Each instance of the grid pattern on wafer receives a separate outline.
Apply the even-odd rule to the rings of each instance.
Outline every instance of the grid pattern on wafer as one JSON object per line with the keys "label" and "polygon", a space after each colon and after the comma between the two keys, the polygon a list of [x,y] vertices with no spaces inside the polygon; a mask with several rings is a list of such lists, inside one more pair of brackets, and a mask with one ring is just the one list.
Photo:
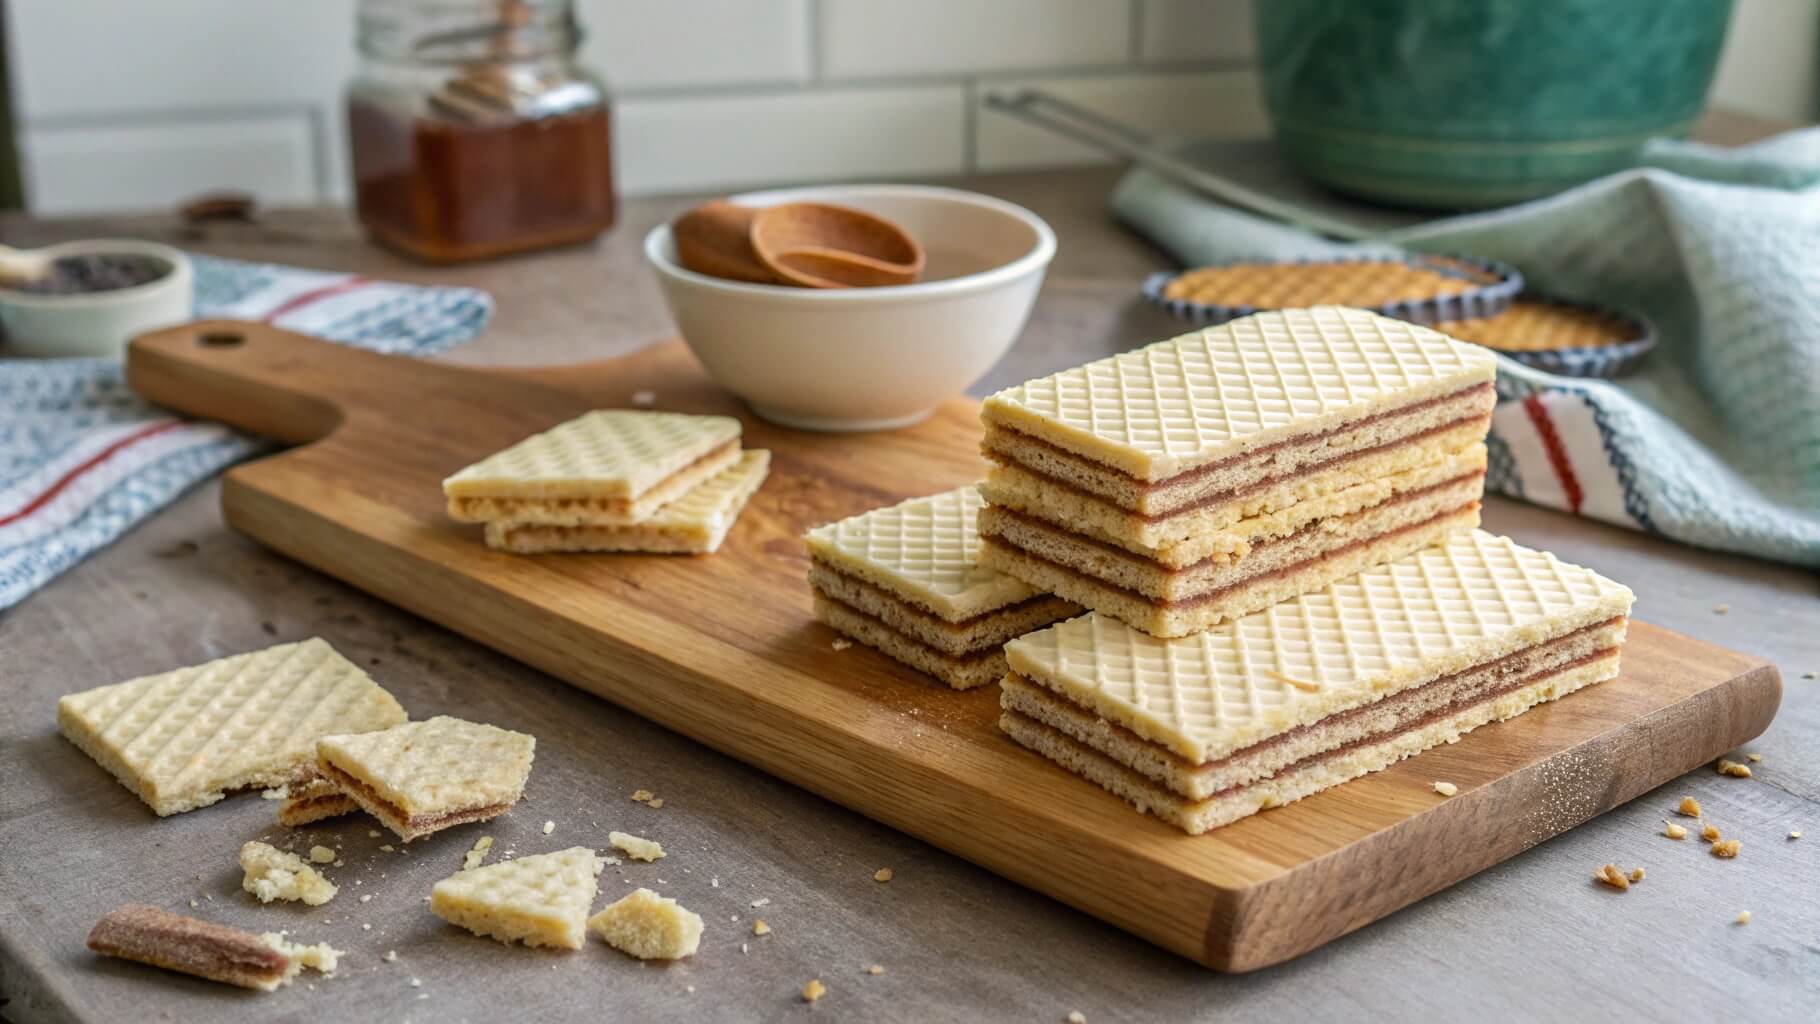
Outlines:
{"label": "grid pattern on wafer", "polygon": [[[1432,330],[1359,310],[1324,307],[1262,313],[1033,380],[990,396],[983,413],[989,423],[1039,431],[1048,439],[1124,469],[1153,480],[1295,433],[1328,427],[1407,396],[1409,402],[1493,379],[1497,358],[1485,349],[1453,340]],[[1123,451],[1102,454],[1100,444]]]}
{"label": "grid pattern on wafer", "polygon": [[970,485],[855,516],[811,530],[806,539],[813,554],[948,620],[957,622],[1033,597],[1038,591],[1024,583],[979,565],[978,511],[984,503],[975,485]]}
{"label": "grid pattern on wafer", "polygon": [[407,817],[514,802],[521,793],[534,756],[534,736],[442,715],[373,733],[326,737],[316,745],[321,762],[339,769],[371,789]]}
{"label": "grid pattern on wafer", "polygon": [[1332,262],[1280,263],[1250,263],[1198,268],[1177,276],[1162,291],[1167,298],[1224,306],[1282,309],[1323,305],[1376,306],[1461,294],[1483,284],[1400,260],[1349,260]]}
{"label": "grid pattern on wafer", "polygon": [[1631,341],[1639,336],[1638,328],[1621,317],[1594,309],[1518,298],[1506,312],[1490,317],[1436,323],[1435,329],[1456,338],[1504,351],[1531,351],[1606,347]]}
{"label": "grid pattern on wafer", "polygon": [[1090,700],[1097,709],[1195,761],[1205,761],[1332,711],[1366,702],[1420,678],[1463,668],[1448,659],[1499,640],[1510,650],[1548,638],[1526,634],[1576,611],[1605,615],[1628,613],[1630,591],[1592,572],[1476,529],[1435,546],[1185,638],[1158,639],[1097,614],[1068,621],[1011,642],[1006,648],[1013,671]]}
{"label": "grid pattern on wafer", "polygon": [[631,525],[599,525],[585,524],[554,526],[524,525],[511,522],[488,522],[485,533],[487,544],[497,549],[527,553],[551,551],[603,551],[692,552],[707,553],[716,550],[768,473],[770,451],[760,449],[743,451],[733,465],[686,491],[678,500],[657,510],[649,519]]}
{"label": "grid pattern on wafer", "polygon": [[437,883],[432,889],[431,908],[440,916],[473,931],[506,941],[519,940],[534,945],[580,948],[585,938],[584,923],[597,891],[597,877],[605,863],[591,848],[574,847],[552,853],[531,855],[461,871]]}
{"label": "grid pattern on wafer", "polygon": [[740,422],[729,417],[626,410],[600,410],[575,418],[527,439],[462,470],[444,481],[444,492],[451,497],[634,498],[702,456],[740,437]]}
{"label": "grid pattern on wafer", "polygon": [[325,735],[379,730],[404,722],[408,716],[397,701],[362,671],[318,637],[64,696],[59,703],[59,724],[65,735],[135,791],[162,816],[214,803],[231,789],[282,784],[311,775],[317,738]]}

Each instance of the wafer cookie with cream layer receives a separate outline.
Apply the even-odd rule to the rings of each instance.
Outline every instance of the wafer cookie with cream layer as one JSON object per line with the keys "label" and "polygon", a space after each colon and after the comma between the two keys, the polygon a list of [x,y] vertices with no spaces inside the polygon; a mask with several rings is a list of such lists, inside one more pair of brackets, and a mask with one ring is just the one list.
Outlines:
{"label": "wafer cookie with cream layer", "polygon": [[741,453],[734,465],[691,488],[673,503],[664,506],[643,521],[628,525],[587,524],[551,525],[505,521],[488,523],[485,535],[489,547],[519,553],[574,552],[638,552],[676,554],[705,554],[717,551],[751,497],[762,484],[769,470],[770,451],[748,450]]}
{"label": "wafer cookie with cream layer", "polygon": [[406,842],[456,825],[490,819],[508,811],[521,795],[534,759],[535,738],[526,734],[445,716],[439,716],[373,733],[322,737],[317,743],[317,771]]}

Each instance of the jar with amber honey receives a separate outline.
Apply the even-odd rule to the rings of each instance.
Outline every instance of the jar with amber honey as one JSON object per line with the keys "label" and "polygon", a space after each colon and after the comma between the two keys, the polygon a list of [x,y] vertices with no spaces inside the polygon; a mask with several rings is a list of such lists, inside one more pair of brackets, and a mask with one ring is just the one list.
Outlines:
{"label": "jar with amber honey", "polygon": [[443,263],[488,259],[534,249],[589,241],[611,225],[615,216],[610,111],[605,89],[574,60],[580,37],[571,0],[360,0],[358,18],[359,70],[346,95],[356,207],[359,219],[375,241],[425,261]]}

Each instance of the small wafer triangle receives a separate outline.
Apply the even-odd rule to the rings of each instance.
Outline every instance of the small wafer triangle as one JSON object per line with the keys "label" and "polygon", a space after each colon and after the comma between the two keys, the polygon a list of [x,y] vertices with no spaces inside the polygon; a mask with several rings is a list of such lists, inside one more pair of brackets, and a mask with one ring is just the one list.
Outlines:
{"label": "small wafer triangle", "polygon": [[434,885],[430,909],[440,917],[480,935],[506,942],[520,941],[528,945],[575,949],[584,945],[587,914],[597,893],[597,877],[605,863],[591,848],[575,847],[551,853],[527,856],[458,872]]}

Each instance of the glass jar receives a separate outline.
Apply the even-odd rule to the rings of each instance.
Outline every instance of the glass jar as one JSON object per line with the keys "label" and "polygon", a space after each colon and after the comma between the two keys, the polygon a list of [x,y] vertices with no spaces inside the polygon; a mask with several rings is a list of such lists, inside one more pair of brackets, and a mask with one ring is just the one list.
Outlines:
{"label": "glass jar", "polygon": [[610,110],[604,87],[573,60],[580,38],[571,0],[360,0],[357,41],[362,60],[346,96],[357,215],[373,239],[417,258],[439,263],[487,259],[538,248],[586,242],[612,225],[616,210],[612,163]]}

